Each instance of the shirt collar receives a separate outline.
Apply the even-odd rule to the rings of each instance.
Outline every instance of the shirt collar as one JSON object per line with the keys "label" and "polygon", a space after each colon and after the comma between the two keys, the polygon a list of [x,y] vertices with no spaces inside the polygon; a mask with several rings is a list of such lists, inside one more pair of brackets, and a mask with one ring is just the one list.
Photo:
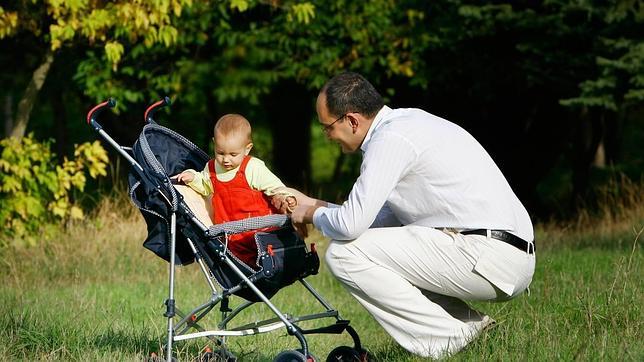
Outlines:
{"label": "shirt collar", "polygon": [[368,144],[376,128],[378,128],[383,122],[386,117],[392,110],[391,108],[386,105],[384,105],[376,115],[360,147],[363,153],[368,148]]}

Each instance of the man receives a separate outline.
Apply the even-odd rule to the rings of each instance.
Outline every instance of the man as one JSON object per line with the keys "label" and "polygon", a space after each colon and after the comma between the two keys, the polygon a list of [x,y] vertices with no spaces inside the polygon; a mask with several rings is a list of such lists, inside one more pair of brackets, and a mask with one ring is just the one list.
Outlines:
{"label": "man", "polygon": [[342,73],[329,80],[319,93],[316,106],[319,121],[328,138],[338,143],[346,154],[361,150],[363,157],[360,173],[346,201],[340,206],[300,195],[299,205],[292,214],[292,221],[300,234],[306,234],[306,224],[312,223],[326,236],[332,239],[326,253],[326,262],[331,272],[397,342],[411,352],[422,356],[438,358],[457,352],[495,321],[469,308],[462,300],[508,300],[522,293],[531,282],[535,265],[535,254],[532,225],[528,214],[489,155],[471,135],[457,125],[418,109],[392,109],[384,105],[382,98],[369,82],[357,73]]}

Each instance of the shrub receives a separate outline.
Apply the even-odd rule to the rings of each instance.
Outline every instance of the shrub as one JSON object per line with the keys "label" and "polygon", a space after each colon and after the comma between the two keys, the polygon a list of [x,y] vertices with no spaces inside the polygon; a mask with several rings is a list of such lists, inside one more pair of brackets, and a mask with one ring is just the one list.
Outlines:
{"label": "shrub", "polygon": [[57,164],[55,155],[50,148],[51,141],[39,142],[33,138],[33,133],[20,139],[10,138],[0,140],[0,202],[2,206],[0,210],[0,245],[10,241],[16,244],[35,245],[39,237],[46,236],[46,225],[56,221],[84,218],[84,212],[74,202],[72,196],[74,190],[83,191],[87,180],[86,173],[92,178],[106,175],[106,168],[108,160],[107,153],[98,141],[75,145],[74,159],[70,160],[65,157],[61,165]]}

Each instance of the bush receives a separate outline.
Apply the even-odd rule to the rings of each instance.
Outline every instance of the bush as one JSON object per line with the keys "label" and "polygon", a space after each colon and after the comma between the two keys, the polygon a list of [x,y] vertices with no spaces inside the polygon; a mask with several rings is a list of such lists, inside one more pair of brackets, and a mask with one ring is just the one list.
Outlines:
{"label": "bush", "polygon": [[0,210],[0,245],[8,243],[34,245],[46,232],[45,226],[55,221],[84,218],[84,212],[74,202],[72,196],[74,190],[83,191],[87,180],[86,173],[92,178],[106,175],[106,168],[108,160],[107,153],[98,141],[75,145],[74,160],[64,159],[62,165],[57,164],[55,155],[51,150],[50,141],[40,142],[33,138],[33,133],[20,139],[10,138],[0,140],[0,202],[2,206]]}

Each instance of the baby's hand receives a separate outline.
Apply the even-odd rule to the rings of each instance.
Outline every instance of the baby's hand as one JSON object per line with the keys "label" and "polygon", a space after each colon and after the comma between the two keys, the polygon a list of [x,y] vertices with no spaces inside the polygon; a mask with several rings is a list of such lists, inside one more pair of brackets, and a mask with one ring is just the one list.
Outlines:
{"label": "baby's hand", "polygon": [[187,184],[191,183],[194,179],[194,175],[191,172],[185,171],[181,173],[172,177],[171,178],[182,184]]}
{"label": "baby's hand", "polygon": [[291,213],[297,204],[296,200],[293,196],[289,196],[282,194],[277,194],[272,196],[271,201],[272,205],[281,213],[285,214],[287,213]]}

